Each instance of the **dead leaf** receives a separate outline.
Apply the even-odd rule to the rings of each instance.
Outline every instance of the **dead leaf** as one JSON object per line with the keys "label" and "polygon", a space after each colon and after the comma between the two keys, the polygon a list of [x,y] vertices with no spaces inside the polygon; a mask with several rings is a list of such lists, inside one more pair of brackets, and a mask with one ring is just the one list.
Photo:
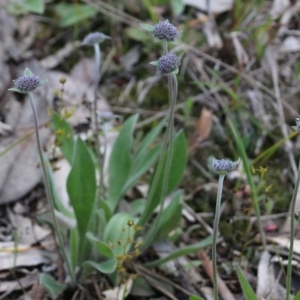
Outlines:
{"label": "dead leaf", "polygon": [[[234,0],[213,0],[215,1],[210,1],[210,8],[212,13],[215,14],[219,14],[232,9],[234,2]],[[183,0],[183,3],[186,5],[192,6],[200,10],[205,11],[207,10],[207,0]]]}
{"label": "dead leaf", "polygon": [[213,123],[213,115],[212,111],[204,107],[203,107],[199,118],[197,121],[195,128],[195,131],[189,142],[189,153],[192,154],[197,148],[201,142],[207,138],[208,138],[211,132]]}
{"label": "dead leaf", "polygon": [[[197,255],[199,259],[202,263],[202,265],[207,274],[211,281],[213,280],[213,273],[212,264],[211,260],[208,257],[205,251],[201,250],[203,251],[198,252]],[[219,294],[223,297],[222,298],[225,300],[235,300],[234,296],[232,294],[225,283],[220,277],[217,273],[218,287]]]}
{"label": "dead leaf", "polygon": [[31,246],[19,244],[15,244],[14,242],[2,242],[0,245],[0,260],[1,262],[0,267],[0,271],[22,266],[27,266],[31,267],[42,264],[48,264],[52,261],[57,260],[57,256],[56,252],[49,252],[41,250],[42,249],[32,248]]}
{"label": "dead leaf", "polygon": [[240,66],[244,66],[249,62],[249,58],[248,55],[245,50],[238,37],[242,35],[240,32],[231,32],[230,35],[232,39],[233,45],[235,49],[236,55]]}
{"label": "dead leaf", "polygon": [[284,299],[285,295],[285,291],[282,286],[280,289],[279,283],[279,279],[275,278],[275,273],[274,268],[272,263],[270,263],[271,256],[269,252],[268,251],[264,251],[260,259],[258,266],[258,276],[256,293],[258,297],[259,297],[271,300],[280,300]]}
{"label": "dead leaf", "polygon": [[133,280],[130,277],[125,283],[112,289],[101,292],[105,295],[105,299],[108,300],[123,300],[130,292],[132,285]]}
{"label": "dead leaf", "polygon": [[0,288],[0,292],[10,292],[5,294],[7,295],[6,296],[11,292],[17,290],[25,289],[31,286],[36,282],[39,280],[39,273],[36,269],[24,277],[20,279],[16,280],[9,281],[1,280]]}
{"label": "dead leaf", "polygon": [[46,69],[50,69],[54,68],[64,61],[66,57],[70,56],[70,54],[78,48],[81,44],[81,42],[77,41],[73,41],[65,44],[63,48],[59,49],[56,53],[44,58],[40,62],[42,66]]}

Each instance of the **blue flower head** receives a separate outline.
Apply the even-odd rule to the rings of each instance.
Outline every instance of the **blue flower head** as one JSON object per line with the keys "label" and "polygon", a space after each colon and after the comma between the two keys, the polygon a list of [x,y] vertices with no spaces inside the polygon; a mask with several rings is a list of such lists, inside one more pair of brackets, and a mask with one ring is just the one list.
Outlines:
{"label": "blue flower head", "polygon": [[239,159],[236,161],[232,161],[228,159],[220,159],[212,158],[208,166],[212,171],[220,175],[224,175],[227,174],[235,169],[237,169],[236,168],[240,161],[240,159]]}
{"label": "blue flower head", "polygon": [[153,32],[154,37],[160,40],[164,40],[170,42],[170,41],[174,41],[180,34],[176,27],[167,20],[163,21],[161,21],[153,27],[152,34]]}
{"label": "blue flower head", "polygon": [[47,81],[45,80],[41,80],[39,76],[34,75],[30,70],[31,69],[26,68],[24,72],[24,75],[20,77],[17,79],[13,80],[15,87],[13,88],[8,89],[8,90],[17,92],[21,93],[25,93],[32,92],[38,87],[42,85]]}

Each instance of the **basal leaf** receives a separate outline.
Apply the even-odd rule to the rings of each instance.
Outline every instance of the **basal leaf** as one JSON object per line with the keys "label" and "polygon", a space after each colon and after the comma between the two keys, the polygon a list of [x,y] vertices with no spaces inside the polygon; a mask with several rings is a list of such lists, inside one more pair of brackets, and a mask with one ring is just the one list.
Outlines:
{"label": "basal leaf", "polygon": [[124,247],[126,252],[128,251],[131,245],[126,243],[130,237],[132,240],[134,237],[134,233],[133,228],[128,227],[128,221],[135,221],[133,217],[128,214],[124,212],[121,212],[116,214],[111,218],[106,227],[104,231],[104,236],[103,238],[106,243],[111,243],[114,247],[112,250],[115,256],[117,255],[124,254]]}
{"label": "basal leaf", "polygon": [[[182,131],[178,133],[173,142],[172,158],[168,184],[167,189],[167,194],[174,190],[181,180],[186,166],[187,160],[187,145],[186,140]],[[165,177],[166,163],[166,159],[169,154],[170,156],[170,150],[165,153],[164,159],[164,163],[162,171],[157,185],[152,197],[150,198],[148,195],[147,202],[146,207],[139,221],[139,225],[143,226],[161,201],[162,190],[163,186],[163,181]],[[151,191],[153,180],[155,174],[154,172],[150,185],[148,194],[151,195],[150,191]]]}
{"label": "basal leaf", "polygon": [[[181,219],[182,206],[179,202],[182,195],[182,191],[178,191],[173,197],[169,205],[160,213],[158,215],[152,224],[150,228],[145,236],[141,249],[144,250],[148,247],[154,242],[161,239],[165,238],[173,229],[177,227]],[[157,224],[159,222],[158,228],[153,224]]]}
{"label": "basal leaf", "polygon": [[69,26],[74,25],[93,16],[97,14],[97,10],[89,5],[81,4],[75,3],[77,4],[72,4],[60,3],[55,6],[55,9],[57,13],[60,17],[60,26],[65,27]]}
{"label": "basal leaf", "polygon": [[117,260],[115,259],[112,259],[99,263],[91,261],[87,261],[84,263],[84,267],[88,267],[91,268],[91,267],[95,269],[104,274],[109,274],[113,273],[116,269],[117,265]]}
{"label": "basal leaf", "polygon": [[300,300],[300,292],[298,292],[296,296],[295,296],[293,300]]}
{"label": "basal leaf", "polygon": [[149,150],[145,150],[144,155],[140,157],[144,158],[140,160],[134,165],[133,161],[130,173],[130,174],[126,183],[123,188],[122,193],[123,194],[124,194],[137,183],[141,176],[147,172],[154,163],[157,158],[159,154],[161,149],[161,145],[158,145]]}
{"label": "basal leaf", "polygon": [[48,292],[52,299],[56,299],[59,294],[64,290],[65,290],[67,286],[65,284],[61,284],[54,280],[50,275],[44,273],[40,275],[40,282],[45,288]]}
{"label": "basal leaf", "polygon": [[89,151],[85,143],[78,137],[75,147],[74,158],[72,164],[72,168],[68,177],[67,182],[67,189],[70,199],[72,205],[74,209],[75,214],[77,221],[77,226],[80,238],[84,238],[88,227],[94,206],[95,199],[96,193],[96,184],[95,167]]}
{"label": "basal leaf", "polygon": [[163,127],[166,123],[166,119],[163,119],[162,121],[155,126],[154,127],[146,136],[140,144],[138,149],[135,154],[133,158],[133,165],[138,164],[139,161],[143,160],[144,154],[145,152],[154,141],[161,131]]}
{"label": "basal leaf", "polygon": [[92,243],[96,248],[100,255],[102,255],[108,258],[113,258],[114,256],[114,255],[111,249],[108,245],[108,244],[99,240],[93,233],[89,232],[88,232],[86,236]]}
{"label": "basal leaf", "polygon": [[79,242],[79,236],[77,228],[72,228],[70,232],[70,240],[69,244],[70,250],[71,260],[71,264],[73,269],[74,275],[76,272],[76,268],[78,264],[78,260]]}
{"label": "basal leaf", "polygon": [[124,124],[114,145],[112,152],[110,156],[109,165],[109,180],[108,205],[113,213],[122,195],[123,189],[128,179],[130,173],[131,165],[131,160],[132,138],[133,132],[137,119],[138,115],[136,115],[129,118]]}

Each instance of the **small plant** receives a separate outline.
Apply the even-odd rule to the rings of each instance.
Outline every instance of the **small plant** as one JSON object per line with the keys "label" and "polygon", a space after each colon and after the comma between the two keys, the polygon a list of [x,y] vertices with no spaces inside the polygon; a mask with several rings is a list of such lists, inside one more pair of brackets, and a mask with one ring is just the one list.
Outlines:
{"label": "small plant", "polygon": [[[54,183],[51,165],[43,154],[39,139],[38,122],[33,99],[33,90],[44,83],[27,69],[22,77],[15,81],[16,87],[9,90],[28,94],[34,114],[39,154],[44,174],[46,191],[49,200],[55,233],[59,242],[59,247],[67,267],[67,274],[71,279],[72,286],[83,282],[94,269],[108,275],[114,285],[118,286],[135,274],[127,274],[126,266],[156,241],[164,238],[179,225],[182,211],[182,191],[175,191],[183,175],[187,161],[187,144],[182,130],[174,135],[174,113],[178,89],[176,76],[180,62],[180,57],[173,53],[168,52],[168,43],[178,37],[179,33],[173,25],[167,21],[158,23],[154,37],[163,40],[163,54],[159,60],[150,64],[157,67],[157,75],[168,79],[168,92],[170,108],[168,117],[157,124],[140,142],[133,152],[133,133],[139,116],[133,115],[124,122],[112,150],[108,164],[109,177],[107,185],[103,189],[104,182],[100,183],[101,194],[98,198],[99,185],[97,181],[96,171],[103,168],[103,160],[99,159],[98,146],[95,151],[79,137],[77,137],[66,119],[74,112],[66,110],[62,99],[58,112],[50,112],[52,127],[56,138],[54,146],[60,148],[62,154],[71,166],[66,185],[72,209],[67,209],[61,202]],[[118,211],[119,204],[123,197],[156,162],[156,166],[149,183],[149,190],[146,199],[140,199],[129,204],[131,213]],[[96,89],[99,79],[100,57],[99,43],[108,37],[100,33],[92,33],[85,38],[84,43],[95,47],[95,79],[94,120],[112,118],[96,110]],[[211,236],[201,242],[178,249],[162,259],[150,262],[146,266],[156,266],[183,255],[188,255],[210,244]],[[60,284],[47,274],[42,274],[41,281],[53,299],[66,288],[67,284]],[[76,226],[68,225],[64,228],[58,226],[55,213],[56,210],[75,222]],[[166,124],[166,130],[162,145],[154,142]],[[61,232],[70,237],[68,245],[70,254],[68,256]],[[101,129],[105,137],[112,128],[105,126]],[[158,206],[159,210],[153,223],[148,224]],[[164,206],[165,199],[168,195],[171,199],[170,205]],[[95,122],[97,140],[100,128]],[[65,80],[60,81],[64,86]],[[57,95],[62,98],[63,94]]]}
{"label": "small plant", "polygon": [[216,203],[215,216],[213,228],[213,233],[212,252],[213,274],[213,283],[214,299],[217,300],[219,299],[218,294],[217,270],[216,247],[218,231],[220,215],[221,200],[222,196],[223,182],[226,174],[235,169],[239,163],[240,159],[234,162],[230,160],[226,159],[218,159],[212,158],[208,165],[209,168],[214,172],[219,175],[218,188],[217,198]]}
{"label": "small plant", "polygon": [[37,144],[38,151],[43,172],[45,185],[46,189],[47,197],[49,201],[51,214],[52,216],[55,233],[57,236],[60,249],[63,257],[66,264],[73,284],[75,283],[75,277],[65,250],[63,241],[55,213],[54,198],[52,193],[50,180],[47,172],[45,160],[43,154],[42,149],[39,132],[39,123],[34,101],[34,97],[33,93],[36,88],[44,84],[47,80],[42,80],[37,76],[32,73],[27,67],[24,72],[24,75],[14,81],[15,87],[8,90],[20,93],[27,93],[29,97],[34,119],[35,128]]}

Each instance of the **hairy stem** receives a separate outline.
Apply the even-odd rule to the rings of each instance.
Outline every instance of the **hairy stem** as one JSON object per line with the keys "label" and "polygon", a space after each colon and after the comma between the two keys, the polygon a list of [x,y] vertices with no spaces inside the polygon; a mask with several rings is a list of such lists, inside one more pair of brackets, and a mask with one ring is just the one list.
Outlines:
{"label": "hairy stem", "polygon": [[297,195],[300,182],[300,164],[299,162],[298,170],[295,187],[293,193],[291,204],[290,219],[290,244],[289,248],[288,265],[287,273],[286,286],[286,300],[289,300],[290,298],[291,283],[292,267],[293,249],[294,245],[295,225],[295,208]]}
{"label": "hairy stem", "polygon": [[218,188],[216,204],[213,231],[212,252],[213,275],[213,286],[214,300],[218,300],[219,299],[218,294],[217,271],[217,267],[216,248],[217,238],[218,234],[218,230],[220,215],[221,200],[222,196],[223,183],[225,176],[226,175],[221,174],[220,176],[219,174]]}
{"label": "hairy stem", "polygon": [[103,172],[104,166],[104,157],[102,158],[100,149],[99,132],[99,121],[97,113],[97,97],[98,87],[100,75],[101,57],[101,53],[99,44],[97,42],[95,45],[94,43],[95,63],[94,85],[94,96],[93,109],[93,113],[95,132],[96,154],[97,157],[100,170],[100,184],[97,197],[96,198],[98,202],[98,196],[103,197],[104,195],[104,176]]}
{"label": "hairy stem", "polygon": [[28,92],[29,97],[34,119],[36,136],[37,144],[38,151],[41,163],[43,173],[47,197],[49,201],[51,214],[53,221],[54,230],[57,237],[60,250],[67,267],[72,284],[75,285],[76,279],[75,281],[75,276],[69,260],[66,253],[63,241],[56,217],[55,212],[54,200],[51,188],[50,180],[47,172],[45,162],[43,156],[42,148],[40,140],[38,118],[34,102],[33,92]]}

